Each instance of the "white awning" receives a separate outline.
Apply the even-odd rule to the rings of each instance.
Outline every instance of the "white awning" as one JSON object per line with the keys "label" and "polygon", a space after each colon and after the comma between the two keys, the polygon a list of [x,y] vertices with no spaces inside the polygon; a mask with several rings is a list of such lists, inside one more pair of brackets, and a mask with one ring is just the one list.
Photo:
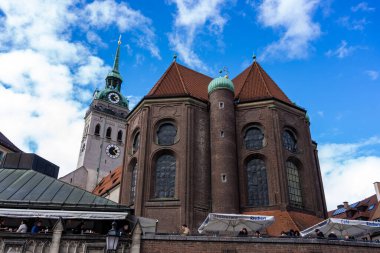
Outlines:
{"label": "white awning", "polygon": [[127,212],[103,212],[81,211],[77,211],[55,210],[47,210],[25,209],[6,209],[0,208],[0,217],[23,218],[36,218],[59,219],[59,218],[66,219],[81,219],[104,220],[122,220],[126,218],[128,214]]}

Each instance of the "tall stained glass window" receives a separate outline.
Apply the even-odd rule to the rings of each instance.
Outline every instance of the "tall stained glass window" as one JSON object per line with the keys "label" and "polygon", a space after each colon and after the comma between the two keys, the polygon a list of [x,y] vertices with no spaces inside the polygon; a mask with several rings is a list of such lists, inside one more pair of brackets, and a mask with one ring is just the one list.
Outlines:
{"label": "tall stained glass window", "polygon": [[302,196],[300,184],[299,171],[297,167],[293,162],[289,161],[286,162],[287,176],[288,182],[289,200],[291,205],[297,207],[302,207]]}
{"label": "tall stained glass window", "polygon": [[174,156],[169,154],[164,154],[159,156],[156,162],[155,171],[155,177],[154,198],[170,198],[174,197],[175,189],[175,183],[176,165],[176,161]]}
{"label": "tall stained glass window", "polygon": [[264,135],[261,129],[257,127],[251,127],[246,131],[244,139],[246,149],[252,150],[253,149],[261,149],[263,146]]}
{"label": "tall stained glass window", "polygon": [[286,129],[283,133],[282,140],[283,138],[283,146],[288,150],[292,152],[295,152],[297,147],[296,144],[296,139],[294,135],[291,131],[287,130]]}
{"label": "tall stained glass window", "polygon": [[257,207],[260,206],[265,206],[269,205],[268,192],[267,173],[265,163],[262,159],[255,158],[250,160],[247,164],[247,172],[248,194],[248,205]]}

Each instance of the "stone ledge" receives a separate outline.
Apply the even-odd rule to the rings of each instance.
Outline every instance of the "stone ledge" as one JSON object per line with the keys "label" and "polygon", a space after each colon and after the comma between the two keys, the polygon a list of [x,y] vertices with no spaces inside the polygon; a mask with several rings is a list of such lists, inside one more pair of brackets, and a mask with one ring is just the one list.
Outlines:
{"label": "stone ledge", "polygon": [[212,242],[251,243],[264,243],[287,244],[322,244],[333,245],[352,246],[367,247],[376,248],[380,248],[380,243],[359,241],[332,240],[324,239],[317,239],[295,238],[271,238],[235,237],[225,237],[203,236],[192,236],[170,235],[147,234],[142,236],[142,240],[172,241],[182,241],[205,242]]}

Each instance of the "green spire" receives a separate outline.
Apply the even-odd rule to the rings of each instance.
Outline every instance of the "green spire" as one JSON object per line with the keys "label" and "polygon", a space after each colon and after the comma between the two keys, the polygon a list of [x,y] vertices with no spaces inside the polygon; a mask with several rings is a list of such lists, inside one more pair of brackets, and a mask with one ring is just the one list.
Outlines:
{"label": "green spire", "polygon": [[106,78],[106,88],[115,89],[117,89],[119,92],[121,88],[122,78],[119,71],[119,59],[121,40],[121,34],[118,41],[118,46],[116,52],[113,68],[108,74]]}
{"label": "green spire", "polygon": [[121,34],[119,37],[117,51],[116,49],[116,54],[113,67],[113,71],[119,73],[119,53],[121,42]]}

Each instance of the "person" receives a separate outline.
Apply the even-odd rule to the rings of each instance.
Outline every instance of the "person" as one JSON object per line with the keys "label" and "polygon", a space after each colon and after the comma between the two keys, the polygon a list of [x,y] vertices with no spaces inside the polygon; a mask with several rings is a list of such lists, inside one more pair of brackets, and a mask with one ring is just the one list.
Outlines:
{"label": "person", "polygon": [[27,229],[26,220],[22,220],[20,225],[19,227],[16,231],[16,232],[21,233],[26,233],[28,228]]}
{"label": "person", "polygon": [[257,230],[255,233],[255,237],[258,238],[262,237],[261,236],[260,232]]}
{"label": "person", "polygon": [[301,236],[299,231],[297,229],[294,233],[295,238],[296,237],[300,237]]}
{"label": "person", "polygon": [[279,236],[283,237],[287,237],[288,235],[285,231],[281,231],[281,235]]}
{"label": "person", "polygon": [[188,236],[190,233],[190,231],[186,224],[183,224],[181,227],[181,233],[180,231],[181,236]]}
{"label": "person", "polygon": [[293,229],[290,229],[288,233],[288,236],[293,237],[295,236],[295,233]]}
{"label": "person", "polygon": [[8,231],[8,227],[6,226],[5,225],[5,220],[4,219],[0,219],[0,231]]}
{"label": "person", "polygon": [[325,238],[324,234],[318,229],[316,229],[315,232],[318,239],[320,239]]}
{"label": "person", "polygon": [[248,236],[248,232],[246,228],[242,228],[239,232],[238,236],[240,237],[244,237]]}
{"label": "person", "polygon": [[31,231],[32,234],[40,233],[42,228],[42,223],[39,219],[32,228]]}
{"label": "person", "polygon": [[336,234],[332,231],[328,236],[328,239],[337,239],[338,238]]}

